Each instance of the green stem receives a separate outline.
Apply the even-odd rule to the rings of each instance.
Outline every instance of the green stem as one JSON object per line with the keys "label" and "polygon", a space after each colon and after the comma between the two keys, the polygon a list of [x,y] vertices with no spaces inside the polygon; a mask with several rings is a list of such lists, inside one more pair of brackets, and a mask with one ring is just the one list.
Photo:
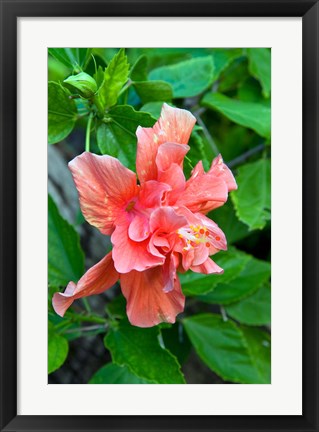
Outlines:
{"label": "green stem", "polygon": [[86,310],[89,314],[92,312],[89,302],[87,298],[83,297],[82,300],[83,303]]}
{"label": "green stem", "polygon": [[68,315],[73,321],[88,322],[104,324],[104,323],[108,322],[108,320],[104,318],[96,316],[90,315],[92,316],[82,315],[76,314],[70,311],[69,310]]}
{"label": "green stem", "polygon": [[89,116],[89,117],[86,130],[85,150],[87,152],[91,151],[90,150],[90,137],[91,125],[93,117],[93,112],[91,112]]}
{"label": "green stem", "polygon": [[103,329],[106,329],[108,326],[107,322],[102,325],[95,325],[84,327],[80,327],[71,329],[67,329],[64,333],[73,333],[91,331]]}
{"label": "green stem", "polygon": [[213,152],[216,156],[220,153],[218,148],[214,140],[208,130],[205,124],[199,115],[197,115],[197,120],[198,124],[202,127],[203,132],[206,138],[206,139],[210,145]]}
{"label": "green stem", "polygon": [[93,103],[94,102],[97,109],[98,110],[98,114],[99,118],[103,118],[105,111],[104,107],[101,102],[98,94],[96,94],[93,99]]}
{"label": "green stem", "polygon": [[119,93],[118,96],[119,97],[125,92],[127,91],[132,84],[133,82],[130,80],[128,80],[126,84],[123,87]]}
{"label": "green stem", "polygon": [[70,322],[66,321],[63,321],[59,323],[60,324],[55,325],[55,329],[67,328],[71,325]]}

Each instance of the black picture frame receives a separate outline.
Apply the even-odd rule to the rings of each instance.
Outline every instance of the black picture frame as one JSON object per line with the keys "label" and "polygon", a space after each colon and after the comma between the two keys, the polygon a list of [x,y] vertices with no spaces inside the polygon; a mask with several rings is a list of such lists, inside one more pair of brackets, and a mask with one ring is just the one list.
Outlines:
{"label": "black picture frame", "polygon": [[[318,144],[319,96],[318,87],[319,65],[319,1],[309,0],[203,0],[170,1],[116,0],[108,1],[70,0],[64,1],[0,0],[1,12],[1,83],[0,92],[1,136],[0,151],[1,171],[0,219],[1,311],[1,340],[0,431],[176,431],[303,431],[319,431],[318,412],[318,361],[319,345],[318,322],[319,313],[318,300],[318,253],[319,157]],[[303,77],[303,159],[302,163],[303,173],[303,317],[303,385],[302,390],[303,414],[299,416],[144,416],[29,416],[17,415],[17,174],[17,73],[17,17],[59,17],[126,16],[133,17],[150,16],[195,17],[201,16],[268,17],[302,17]]]}

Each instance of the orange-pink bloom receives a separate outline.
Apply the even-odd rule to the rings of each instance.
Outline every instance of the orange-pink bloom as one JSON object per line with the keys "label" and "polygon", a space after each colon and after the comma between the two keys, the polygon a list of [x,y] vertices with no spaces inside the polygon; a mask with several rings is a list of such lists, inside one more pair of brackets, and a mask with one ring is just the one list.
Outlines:
{"label": "orange-pink bloom", "polygon": [[226,236],[213,221],[204,215],[210,211],[224,204],[228,196],[228,192],[237,188],[234,177],[220,156],[216,157],[206,174],[200,161],[194,168],[190,179],[186,180],[183,171],[183,160],[189,149],[187,143],[196,120],[190,112],[163,104],[160,118],[153,128],[138,128],[136,133],[138,140],[136,165],[139,184],[136,178],[136,174],[125,167],[116,159],[110,156],[100,156],[86,152],[72,160],[69,164],[78,191],[82,213],[88,222],[99,229],[103,234],[111,235],[112,251],[82,277],[77,284],[70,282],[64,293],[54,293],[53,306],[57,313],[62,316],[75,299],[101,293],[112,286],[119,278],[122,291],[127,301],[127,314],[131,324],[142,327],[150,327],[162,322],[174,323],[177,315],[183,311],[185,300],[177,273],[189,270],[206,274],[224,272],[210,257],[220,250],[227,250]]}

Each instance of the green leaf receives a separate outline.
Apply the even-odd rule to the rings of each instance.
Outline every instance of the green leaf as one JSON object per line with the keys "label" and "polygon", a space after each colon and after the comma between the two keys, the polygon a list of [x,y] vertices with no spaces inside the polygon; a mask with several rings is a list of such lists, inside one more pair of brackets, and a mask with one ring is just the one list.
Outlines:
{"label": "green leaf", "polygon": [[202,105],[215,110],[221,113],[232,121],[248,128],[252,129],[260,135],[267,138],[270,138],[271,128],[271,113],[270,108],[258,103],[245,102],[233,99],[219,93],[207,93],[202,100]]}
{"label": "green leaf", "polygon": [[49,56],[48,59],[48,81],[52,81],[57,82],[63,81],[65,77],[66,77],[70,74],[70,70],[64,65],[53,57]]}
{"label": "green leaf", "polygon": [[129,64],[124,49],[120,49],[118,53],[114,56],[105,70],[104,75],[104,81],[99,90],[97,96],[100,102],[104,109],[111,107],[116,104],[120,91],[124,85],[127,81],[129,76]]}
{"label": "green leaf", "polygon": [[250,230],[257,229],[262,229],[270,218],[271,198],[271,167],[270,160],[266,159],[261,159],[255,162],[241,166],[238,171],[236,178],[238,190],[230,194],[235,208],[238,219],[248,225]]}
{"label": "green leaf", "polygon": [[259,373],[262,378],[262,382],[266,384],[271,384],[271,339],[269,333],[259,329],[245,326],[240,326],[240,329],[242,332],[246,341],[250,354]]}
{"label": "green leaf", "polygon": [[202,57],[195,58],[172,65],[165,66],[155,69],[148,75],[151,80],[162,80],[171,84],[173,88],[173,94],[175,98],[188,97],[192,97],[201,93],[205,90],[212,84],[214,77],[214,65],[212,56],[208,56]]}
{"label": "green leaf", "polygon": [[238,58],[243,55],[243,50],[240,48],[235,48],[231,49],[227,48],[215,48],[211,51],[213,51],[214,69],[214,82],[218,79],[220,74],[237,58]]}
{"label": "green leaf", "polygon": [[250,296],[245,298],[237,303],[233,303],[225,307],[226,313],[230,316],[238,321],[243,324],[252,325],[265,325],[271,323],[271,291],[269,285],[264,285]]}
{"label": "green leaf", "polygon": [[101,87],[104,81],[104,71],[101,65],[99,65],[99,66],[93,77],[97,84],[98,90]]}
{"label": "green leaf", "polygon": [[250,329],[242,329],[231,321],[224,321],[220,315],[210,314],[202,314],[185,319],[183,323],[190,339],[194,346],[197,353],[206,365],[225,380],[240,383],[252,384],[269,383],[270,356],[269,337],[266,333],[255,329],[251,333]]}
{"label": "green leaf", "polygon": [[271,53],[269,49],[265,48],[248,48],[247,51],[249,62],[249,70],[252,76],[256,78],[261,84],[263,89],[263,93],[266,98],[270,97],[271,83]]}
{"label": "green leaf", "polygon": [[84,255],[80,245],[79,236],[72,226],[60,215],[57,207],[50,195],[48,197],[48,274],[49,284],[56,287],[60,286],[64,286],[71,281],[77,282],[84,272]]}
{"label": "green leaf", "polygon": [[69,98],[70,92],[57,83],[49,82],[48,85],[48,141],[50,145],[61,141],[71,133],[77,119],[77,111],[75,101]]}
{"label": "green leaf", "polygon": [[215,221],[222,229],[226,236],[227,241],[228,245],[234,243],[246,237],[250,234],[247,226],[238,220],[236,216],[234,208],[231,200],[228,200],[223,206],[217,209],[210,213],[209,217]]}
{"label": "green leaf", "polygon": [[163,338],[164,345],[178,360],[180,364],[183,364],[187,359],[190,353],[191,349],[191,344],[187,335],[181,323],[177,323],[169,328],[165,328],[161,329],[161,333]]}
{"label": "green leaf", "polygon": [[152,127],[156,121],[150,114],[139,111],[135,111],[130,105],[118,105],[110,110],[107,115],[106,123],[100,123],[97,129],[97,142],[102,154],[107,154],[117,158],[126,166],[134,170],[136,157],[136,145],[137,141],[136,134],[136,130],[138,126],[148,127]]}
{"label": "green leaf", "polygon": [[207,170],[209,169],[209,162],[213,159],[214,155],[207,141],[202,139],[199,133],[193,130],[189,142],[190,149],[187,155],[186,159],[184,163],[184,172],[187,178],[189,177],[193,168],[197,163],[200,159],[203,163],[204,169]]}
{"label": "green leaf", "polygon": [[270,107],[270,99],[266,99],[264,98],[262,93],[262,89],[259,82],[255,79],[251,77],[250,77],[244,81],[239,87],[237,93],[237,98],[242,101],[248,102],[259,103],[263,104],[266,106]]}
{"label": "green leaf", "polygon": [[[156,67],[172,64],[190,58],[192,54],[191,49],[187,48],[151,48],[130,48],[129,51],[130,59],[131,57],[135,60],[138,56],[142,55],[146,55],[148,59],[149,67],[151,69],[158,68]],[[194,52],[199,52],[199,49],[194,49]]]}
{"label": "green leaf", "polygon": [[207,275],[190,271],[180,275],[180,279],[182,286],[183,293],[187,295],[199,295],[208,293],[212,291],[220,284],[224,284],[228,283],[238,276],[239,276],[251,258],[252,257],[236,249],[232,249],[227,251],[222,251],[214,256],[214,260],[220,267],[224,269],[224,273],[220,275],[215,274]]}
{"label": "green leaf", "polygon": [[160,101],[164,100],[165,101],[170,101],[173,97],[173,90],[171,85],[164,81],[158,80],[152,81],[143,81],[133,82],[133,86],[136,92],[140,98],[143,104],[149,102]]}
{"label": "green leaf", "polygon": [[211,112],[215,124],[211,124],[211,132],[213,135],[217,145],[223,157],[224,161],[232,161],[253,148],[259,146],[262,142],[262,138],[252,130],[237,124],[230,122],[227,118]]}
{"label": "green leaf", "polygon": [[152,328],[140,328],[132,326],[123,320],[119,323],[117,328],[112,328],[106,336],[104,340],[106,348],[110,350],[113,362],[121,366],[127,366],[132,373],[141,378],[151,381],[152,383],[181,384],[186,383],[177,360],[168,350],[161,348],[158,338],[159,334],[159,329],[154,327]]}
{"label": "green leaf", "polygon": [[251,258],[238,276],[233,279],[228,283],[218,284],[213,291],[208,293],[209,294],[199,296],[199,299],[207,303],[220,304],[229,304],[240,300],[252,294],[266,282],[268,281],[270,277],[271,267],[269,262],[263,261],[255,258]]}
{"label": "green leaf", "polygon": [[132,68],[130,73],[130,77],[132,81],[147,81],[147,58],[145,55],[141,55],[136,61]]}
{"label": "green leaf", "polygon": [[68,78],[64,80],[64,83],[66,83],[77,90],[83,97],[88,98],[92,96],[97,90],[97,84],[95,80],[89,75],[84,72],[81,72],[80,74],[74,75],[69,76]]}
{"label": "green leaf", "polygon": [[92,49],[90,48],[49,48],[48,50],[51,55],[56,59],[62,63],[69,68],[76,70],[78,72],[85,68],[89,61]]}
{"label": "green leaf", "polygon": [[230,92],[236,90],[241,84],[243,82],[249,77],[248,62],[247,58],[241,57],[232,62],[232,64],[221,73],[218,82],[218,91],[221,93]]}
{"label": "green leaf", "polygon": [[54,326],[49,321],[48,342],[48,372],[49,374],[53,372],[62,366],[66,359],[68,354],[68,343],[66,339],[55,331]]}
{"label": "green leaf", "polygon": [[126,318],[126,301],[123,295],[119,293],[119,295],[112,299],[112,301],[107,304],[105,308],[106,314],[112,318],[115,319],[115,318],[119,318],[121,319]]}
{"label": "green leaf", "polygon": [[163,105],[165,101],[159,101],[157,102],[149,102],[143,105],[140,110],[141,111],[149,113],[153,118],[158,119],[160,116]]}
{"label": "green leaf", "polygon": [[109,363],[104,366],[97,371],[92,377],[89,382],[89,384],[148,384],[152,382],[145,380],[138,377],[132,373],[130,371],[127,367],[123,366],[119,366],[115,364]]}
{"label": "green leaf", "polygon": [[105,62],[108,64],[117,53],[119,51],[118,48],[103,48],[99,47],[101,48],[93,48],[93,54],[96,55],[101,58]]}

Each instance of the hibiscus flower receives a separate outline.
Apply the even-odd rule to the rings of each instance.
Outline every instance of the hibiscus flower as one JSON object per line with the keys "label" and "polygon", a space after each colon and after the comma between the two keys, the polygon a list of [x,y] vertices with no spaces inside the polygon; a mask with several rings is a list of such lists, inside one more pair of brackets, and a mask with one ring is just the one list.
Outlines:
{"label": "hibiscus flower", "polygon": [[176,315],[184,310],[185,300],[177,273],[189,270],[206,274],[224,272],[210,257],[219,251],[227,249],[226,238],[221,229],[210,219],[205,216],[209,211],[225,204],[229,191],[237,188],[235,179],[220,155],[213,160],[211,167],[206,174],[201,161],[194,167],[190,178],[186,180],[183,171],[183,159],[190,148],[187,144],[196,119],[190,112],[164,104],[159,119],[153,128],[138,128],[136,133],[138,138],[136,168],[139,183],[135,173],[123,166],[119,160],[108,155],[100,156],[86,152],[72,160],[69,164],[79,195],[81,210],[87,221],[106,235],[111,235],[112,251],[84,274],[77,284],[70,282],[64,293],[55,293],[53,297],[53,308],[62,317],[75,299],[103,292],[120,279],[121,290],[127,301],[127,314],[131,324],[141,327],[150,327],[163,322],[175,323]]}

